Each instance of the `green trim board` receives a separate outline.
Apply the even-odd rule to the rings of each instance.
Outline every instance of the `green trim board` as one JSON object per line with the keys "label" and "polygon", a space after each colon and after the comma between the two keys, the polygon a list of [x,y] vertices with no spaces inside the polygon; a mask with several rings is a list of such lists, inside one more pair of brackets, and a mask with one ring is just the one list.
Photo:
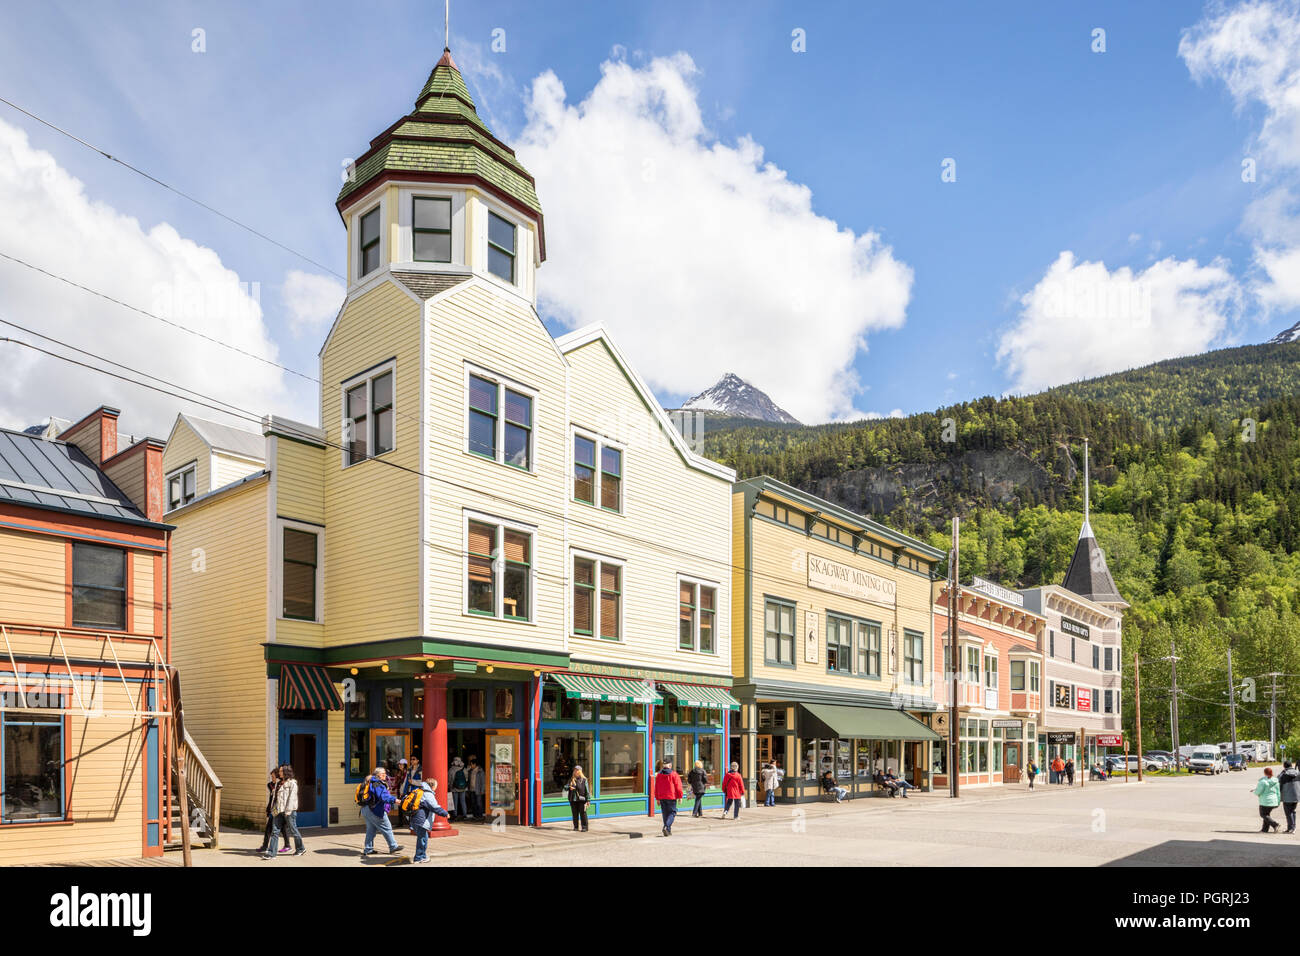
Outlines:
{"label": "green trim board", "polygon": [[727,691],[722,688],[698,685],[688,685],[670,682],[660,682],[660,689],[675,697],[680,704],[690,707],[699,707],[740,710],[740,702]]}
{"label": "green trim board", "polygon": [[610,677],[621,677],[639,681],[648,678],[653,680],[697,684],[706,684],[723,688],[731,687],[731,677],[719,675],[708,675],[592,663],[577,660],[570,662],[568,670],[572,673],[579,673]]}
{"label": "green trim board", "polygon": [[570,662],[567,652],[553,652],[483,644],[472,644],[422,637],[408,637],[319,648],[273,642],[263,643],[265,661],[269,663],[313,663],[331,667],[345,666],[353,662],[380,661],[405,657],[437,657],[548,669],[567,668]]}
{"label": "green trim board", "polygon": [[614,702],[657,704],[662,703],[662,697],[648,688],[646,684],[630,680],[569,673],[557,673],[550,676],[565,690],[567,697],[581,699]]}
{"label": "green trim board", "polygon": [[943,738],[920,721],[903,711],[893,709],[826,704],[801,704],[800,706],[814,718],[832,730],[839,739],[856,738],[861,739],[924,741],[939,741]]}

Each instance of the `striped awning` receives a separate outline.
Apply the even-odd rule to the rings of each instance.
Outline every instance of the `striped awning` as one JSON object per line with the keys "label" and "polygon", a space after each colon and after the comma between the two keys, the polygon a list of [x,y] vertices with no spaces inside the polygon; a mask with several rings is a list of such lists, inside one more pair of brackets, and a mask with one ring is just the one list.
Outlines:
{"label": "striped awning", "polygon": [[660,687],[666,692],[674,696],[681,705],[692,707],[705,707],[736,710],[740,709],[740,702],[723,687],[661,682]]}
{"label": "striped awning", "polygon": [[323,710],[343,710],[343,704],[325,668],[319,665],[295,663],[285,663],[280,666],[278,706],[282,709]]}
{"label": "striped awning", "polygon": [[621,678],[614,678],[572,673],[554,673],[553,677],[564,689],[567,697],[603,701],[655,704],[662,703],[662,698],[657,694],[653,683]]}

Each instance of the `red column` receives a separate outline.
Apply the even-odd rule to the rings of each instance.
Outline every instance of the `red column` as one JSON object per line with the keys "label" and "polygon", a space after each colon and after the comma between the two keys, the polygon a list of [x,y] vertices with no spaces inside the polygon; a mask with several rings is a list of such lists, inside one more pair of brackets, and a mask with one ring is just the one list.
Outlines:
{"label": "red column", "polygon": [[[447,685],[451,679],[449,675],[433,674],[420,677],[424,684],[423,745],[425,779],[436,780],[436,792],[439,804],[445,807],[450,804],[448,774],[447,712],[446,699]],[[430,837],[455,836],[458,832],[443,817],[435,816]]]}

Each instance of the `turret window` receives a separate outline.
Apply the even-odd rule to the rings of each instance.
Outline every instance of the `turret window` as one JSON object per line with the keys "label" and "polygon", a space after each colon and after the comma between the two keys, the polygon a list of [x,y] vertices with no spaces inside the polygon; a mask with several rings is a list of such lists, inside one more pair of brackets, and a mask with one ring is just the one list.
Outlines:
{"label": "turret window", "polygon": [[451,200],[446,198],[415,197],[413,201],[413,251],[415,261],[451,263]]}
{"label": "turret window", "polygon": [[360,264],[359,277],[364,277],[379,267],[380,261],[380,241],[381,237],[380,218],[381,208],[376,207],[361,217],[359,227],[359,258]]}
{"label": "turret window", "polygon": [[488,269],[494,275],[513,284],[515,280],[516,234],[516,226],[495,213],[489,211],[488,246]]}

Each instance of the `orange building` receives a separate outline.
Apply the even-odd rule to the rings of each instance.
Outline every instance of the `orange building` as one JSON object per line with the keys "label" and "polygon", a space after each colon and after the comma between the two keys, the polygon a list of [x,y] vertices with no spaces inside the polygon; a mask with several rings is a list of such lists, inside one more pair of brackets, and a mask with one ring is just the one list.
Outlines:
{"label": "orange building", "polygon": [[[945,746],[934,746],[933,783],[936,789],[948,786],[952,731],[956,731],[960,786],[977,786],[1019,782],[1030,759],[1035,759],[1042,708],[1043,672],[1042,642],[1047,619],[1024,608],[1021,595],[976,577],[972,586],[960,588],[956,656],[949,653],[949,590],[946,582],[936,582],[933,619],[934,661],[943,663],[942,679],[934,681],[934,700],[943,708],[935,717],[935,729],[945,737]],[[957,672],[957,727],[948,726],[954,667]]]}

